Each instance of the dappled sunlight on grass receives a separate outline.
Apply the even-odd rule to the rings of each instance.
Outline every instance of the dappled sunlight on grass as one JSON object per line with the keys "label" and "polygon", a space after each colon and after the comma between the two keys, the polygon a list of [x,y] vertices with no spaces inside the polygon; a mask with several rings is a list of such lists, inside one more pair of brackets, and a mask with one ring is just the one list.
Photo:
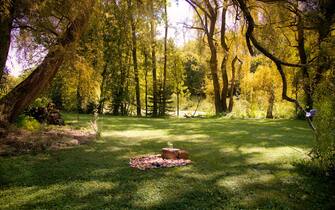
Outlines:
{"label": "dappled sunlight on grass", "polygon": [[164,184],[164,180],[159,180],[157,181],[146,181],[138,184],[138,188],[136,192],[134,192],[136,198],[134,202],[134,205],[140,207],[149,207],[154,206],[159,204],[166,195],[163,194],[164,188],[165,190]]}
{"label": "dappled sunlight on grass", "polygon": [[246,154],[251,153],[258,153],[258,154],[251,157],[247,160],[247,163],[253,163],[257,162],[261,163],[280,162],[291,161],[298,160],[304,158],[308,158],[307,154],[300,150],[296,150],[296,148],[289,147],[285,146],[279,146],[274,148],[258,147],[239,147],[239,149],[242,153]]}
{"label": "dappled sunlight on grass", "polygon": [[107,131],[109,132],[104,131],[102,135],[105,137],[125,138],[133,138],[136,140],[146,139],[161,138],[169,134],[167,130],[158,130],[160,129],[154,130],[140,130],[132,129],[134,130],[118,131]]}
{"label": "dappled sunlight on grass", "polygon": [[[292,165],[292,161],[303,160],[314,141],[305,122],[292,120],[238,120],[216,119],[155,119],[112,117],[104,116],[99,119],[99,124],[102,131],[102,138],[93,143],[62,151],[51,151],[39,154],[14,157],[0,157],[0,209],[62,209],[66,208],[73,209],[326,209],[332,207],[332,186],[329,181],[302,174]],[[159,154],[162,147],[166,147],[169,141],[175,147],[185,149],[189,151],[192,164],[184,167],[143,171],[136,170],[129,167],[129,158],[146,154]],[[73,122],[75,127],[87,126],[91,116],[80,114],[80,122],[75,122],[76,115],[65,115],[66,120]]]}

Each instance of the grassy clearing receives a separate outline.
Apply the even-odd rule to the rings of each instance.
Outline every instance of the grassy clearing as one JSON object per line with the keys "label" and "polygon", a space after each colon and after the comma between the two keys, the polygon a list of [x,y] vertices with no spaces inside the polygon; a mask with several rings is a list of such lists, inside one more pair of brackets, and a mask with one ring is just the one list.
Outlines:
{"label": "grassy clearing", "polygon": [[[291,162],[303,160],[313,143],[311,133],[303,121],[287,120],[236,120],[214,119],[146,119],[111,117],[105,117],[99,121],[102,128],[102,139],[92,144],[66,150],[14,157],[0,157],[0,182],[1,186],[0,197],[0,209],[331,209],[334,205],[335,196],[331,192],[333,184],[328,180],[305,175],[295,168]],[[160,149],[166,146],[169,141],[176,147],[187,149],[190,153],[193,164],[185,167],[139,171],[128,167],[129,158],[138,155],[159,153]],[[80,115],[80,122],[76,122],[76,115],[66,115],[66,120],[78,128],[89,125],[90,116]]]}

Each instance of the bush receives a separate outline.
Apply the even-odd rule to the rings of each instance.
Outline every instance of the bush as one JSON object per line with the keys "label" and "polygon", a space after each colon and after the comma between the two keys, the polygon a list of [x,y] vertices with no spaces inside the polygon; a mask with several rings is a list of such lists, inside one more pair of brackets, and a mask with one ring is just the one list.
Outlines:
{"label": "bush", "polygon": [[40,129],[41,128],[41,124],[35,119],[34,118],[29,116],[22,115],[20,116],[19,116],[16,122],[17,127],[25,129],[32,131],[36,131]]}
{"label": "bush", "polygon": [[314,119],[314,123],[317,129],[317,132],[315,145],[311,153],[313,160],[316,161],[320,168],[324,171],[329,174],[335,175],[335,84],[335,74],[331,75],[328,75],[324,82],[319,85],[316,91],[314,100],[316,108],[318,111],[316,116]]}
{"label": "bush", "polygon": [[51,100],[45,97],[40,97],[42,98],[38,98],[28,107],[28,111],[29,110],[33,108],[40,108],[47,107],[48,105],[51,101]]}
{"label": "bush", "polygon": [[60,111],[56,108],[55,104],[51,103],[49,99],[44,97],[40,98],[37,98],[25,111],[25,115],[29,116],[35,119],[40,123],[46,123],[56,125],[64,125],[64,121],[61,116]]}

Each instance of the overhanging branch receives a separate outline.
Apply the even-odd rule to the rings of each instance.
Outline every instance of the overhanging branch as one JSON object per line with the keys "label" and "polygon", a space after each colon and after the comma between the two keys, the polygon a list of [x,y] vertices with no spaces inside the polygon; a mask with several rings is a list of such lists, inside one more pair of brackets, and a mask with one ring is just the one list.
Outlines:
{"label": "overhanging branch", "polygon": [[[247,26],[246,39],[248,48],[251,54],[253,55],[254,51],[253,53],[252,45],[268,58],[274,62],[281,77],[283,86],[282,89],[282,99],[292,103],[296,104],[296,106],[306,114],[306,110],[302,107],[298,100],[296,100],[292,98],[287,95],[287,81],[285,73],[283,69],[283,66],[297,67],[301,67],[305,65],[295,64],[293,64],[283,61],[275,56],[262,46],[253,35],[254,27],[255,23],[253,18],[245,2],[245,0],[235,0],[238,4],[244,15],[247,22]],[[317,135],[316,129],[312,122],[310,118],[306,117],[306,119],[314,134]]]}

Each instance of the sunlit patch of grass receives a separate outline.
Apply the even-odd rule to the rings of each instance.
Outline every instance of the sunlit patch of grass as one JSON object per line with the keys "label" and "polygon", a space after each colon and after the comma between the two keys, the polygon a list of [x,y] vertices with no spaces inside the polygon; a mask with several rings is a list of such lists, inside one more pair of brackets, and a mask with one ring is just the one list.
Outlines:
{"label": "sunlit patch of grass", "polygon": [[[169,209],[332,209],[332,182],[316,177],[309,177],[297,170],[292,162],[307,158],[306,154],[313,144],[313,138],[305,122],[292,120],[232,120],[215,118],[209,119],[150,119],[101,116],[98,121],[103,137],[91,144],[62,151],[49,151],[39,154],[14,157],[0,157],[0,209]],[[184,167],[143,171],[136,170],[129,167],[129,158],[140,155],[160,153],[162,147],[166,147],[169,141],[175,146],[189,151],[192,164]],[[88,126],[92,116],[88,115],[79,115],[79,122],[76,114],[64,114],[66,122],[72,122],[69,126],[81,129]]]}
{"label": "sunlit patch of grass", "polygon": [[143,130],[133,129],[135,130],[117,131],[111,131],[103,132],[103,136],[106,137],[125,138],[133,138],[139,140],[144,139],[148,139],[161,138],[167,135],[168,131],[159,129],[155,130]]}

